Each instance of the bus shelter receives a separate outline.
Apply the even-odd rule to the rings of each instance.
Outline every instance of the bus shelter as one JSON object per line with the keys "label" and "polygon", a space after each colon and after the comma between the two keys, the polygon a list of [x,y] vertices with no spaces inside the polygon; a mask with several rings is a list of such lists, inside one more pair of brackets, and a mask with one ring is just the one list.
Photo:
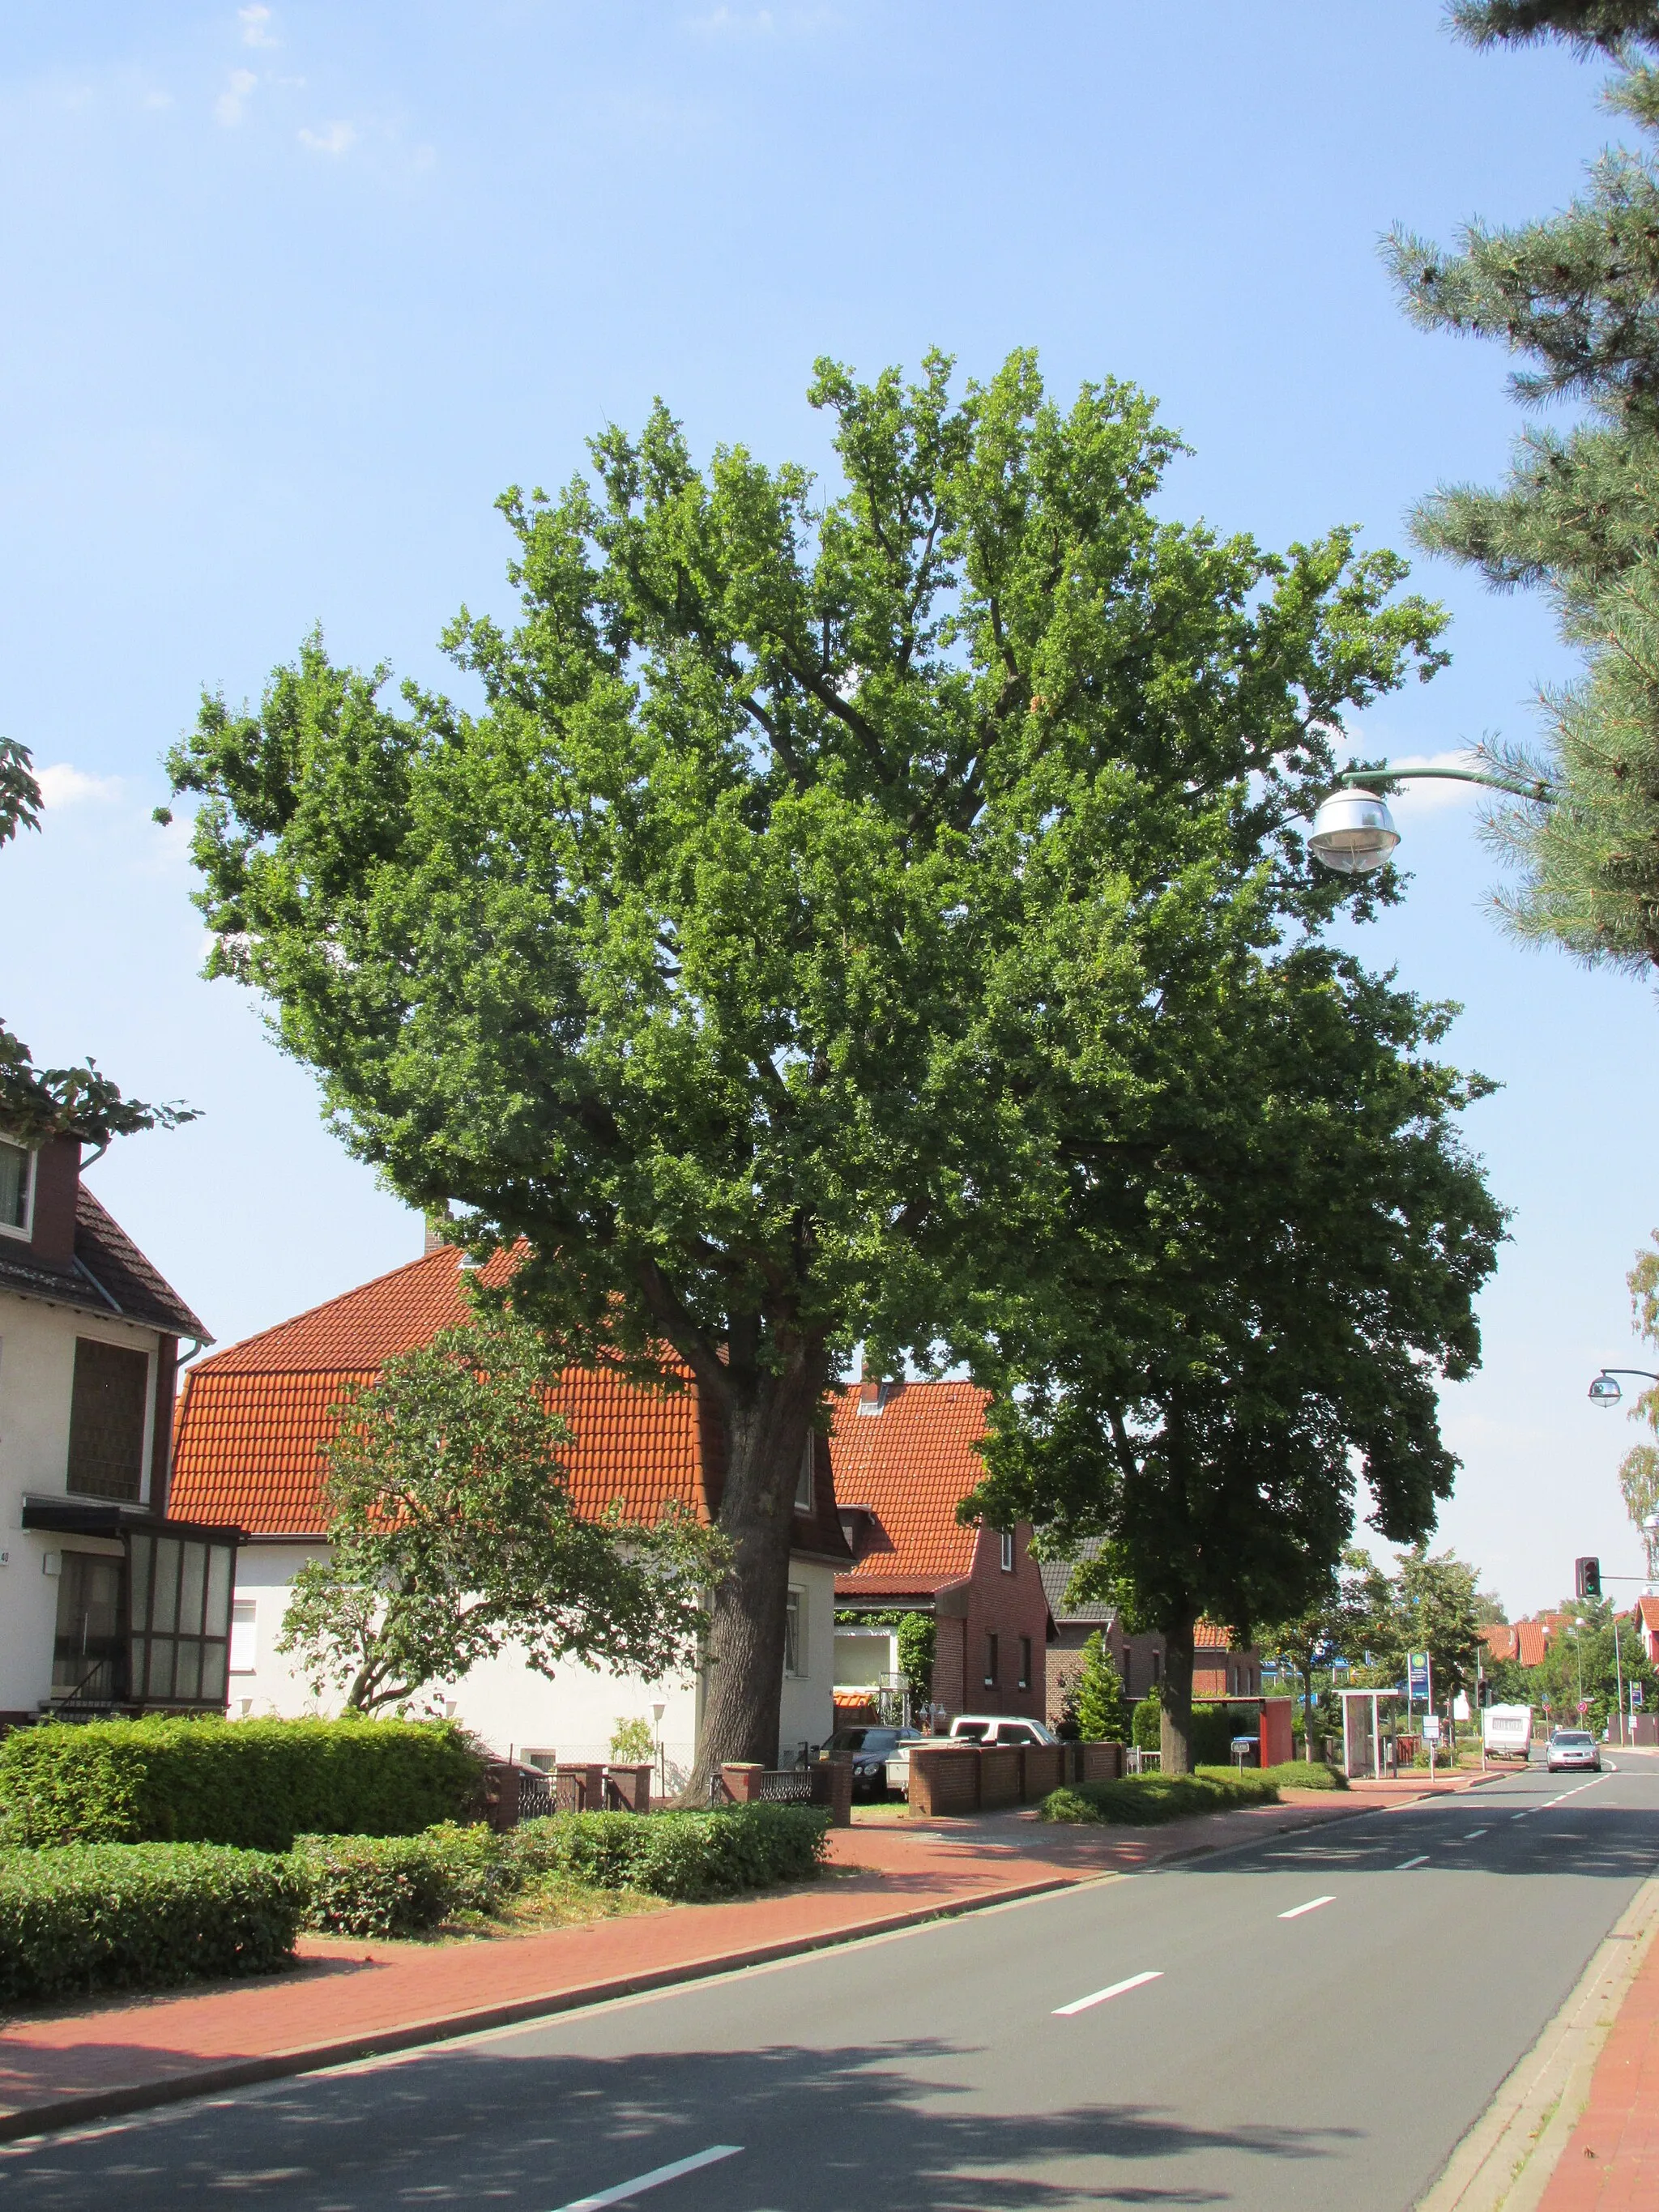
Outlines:
{"label": "bus shelter", "polygon": [[1396,1690],[1344,1689],[1341,1693],[1343,1723],[1343,1771],[1348,1778],[1373,1778],[1382,1775],[1394,1765],[1395,1712],[1389,1712],[1385,1733],[1382,1705],[1397,1706],[1401,1694]]}

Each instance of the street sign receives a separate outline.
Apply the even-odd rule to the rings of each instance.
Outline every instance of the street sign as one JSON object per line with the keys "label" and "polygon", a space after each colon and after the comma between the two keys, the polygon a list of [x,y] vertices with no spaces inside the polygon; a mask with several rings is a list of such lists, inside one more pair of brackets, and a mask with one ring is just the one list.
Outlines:
{"label": "street sign", "polygon": [[1643,1710],[1644,1706],[1644,1686],[1640,1680],[1631,1682],[1630,1688],[1630,1705],[1632,1711]]}
{"label": "street sign", "polygon": [[1591,1701],[1588,1698],[1581,1698],[1577,1703],[1577,1710],[1581,1716],[1589,1711],[1591,1708]]}
{"label": "street sign", "polygon": [[1409,1698],[1426,1698],[1429,1695],[1429,1653],[1413,1653],[1407,1654],[1407,1691]]}
{"label": "street sign", "polygon": [[1424,1717],[1421,1724],[1421,1733],[1425,1741],[1431,1743],[1438,1743],[1441,1740],[1441,1720],[1439,1715],[1429,1714]]}

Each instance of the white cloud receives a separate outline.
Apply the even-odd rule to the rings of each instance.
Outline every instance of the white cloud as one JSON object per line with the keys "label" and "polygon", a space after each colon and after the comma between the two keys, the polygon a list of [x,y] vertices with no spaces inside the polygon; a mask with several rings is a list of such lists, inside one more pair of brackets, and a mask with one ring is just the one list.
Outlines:
{"label": "white cloud", "polygon": [[342,119],[328,124],[320,132],[301,128],[298,134],[301,143],[311,150],[337,157],[349,150],[356,143],[357,134],[354,125]]}
{"label": "white cloud", "polygon": [[224,127],[235,127],[243,120],[247,98],[258,82],[254,73],[243,68],[229,72],[225,91],[221,94],[215,106],[216,118]]}
{"label": "white cloud", "polygon": [[[1479,786],[1436,777],[1407,784],[1389,802],[1395,813],[1424,813],[1442,811],[1470,805],[1481,796]],[[1465,748],[1431,754],[1403,755],[1388,759],[1390,772],[1403,775],[1415,769],[1473,770],[1480,766],[1474,754]]]}
{"label": "white cloud", "polygon": [[124,793],[121,779],[89,775],[65,763],[40,769],[36,775],[46,806],[51,810],[87,803],[110,803],[119,799]]}
{"label": "white cloud", "polygon": [[243,43],[257,47],[273,47],[280,43],[270,30],[271,9],[263,4],[250,4],[240,7],[238,13],[242,27]]}
{"label": "white cloud", "polygon": [[769,36],[776,27],[771,10],[764,8],[750,12],[741,11],[722,4],[706,15],[691,18],[689,27],[703,36]]}

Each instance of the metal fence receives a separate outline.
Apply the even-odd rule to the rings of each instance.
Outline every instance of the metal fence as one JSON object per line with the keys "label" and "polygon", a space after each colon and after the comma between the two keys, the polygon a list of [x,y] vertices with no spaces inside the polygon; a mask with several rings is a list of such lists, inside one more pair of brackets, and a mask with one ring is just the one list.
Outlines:
{"label": "metal fence", "polygon": [[[813,1802],[813,1778],[811,1770],[805,1765],[784,1769],[763,1770],[752,1777],[752,1796],[763,1802],[776,1803],[810,1803]],[[733,1802],[726,1788],[721,1773],[718,1770],[709,1777],[709,1803],[717,1807]]]}
{"label": "metal fence", "polygon": [[518,1774],[518,1819],[522,1821],[550,1816],[556,1809],[555,1777],[544,1772],[520,1768]]}

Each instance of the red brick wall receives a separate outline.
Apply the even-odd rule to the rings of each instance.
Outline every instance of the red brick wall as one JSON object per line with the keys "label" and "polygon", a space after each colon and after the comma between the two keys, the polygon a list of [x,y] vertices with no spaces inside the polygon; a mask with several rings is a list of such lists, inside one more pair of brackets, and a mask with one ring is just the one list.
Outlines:
{"label": "red brick wall", "polygon": [[937,1619],[933,1685],[934,1702],[945,1710],[946,1726],[950,1717],[965,1709],[965,1666],[964,1662],[966,1621],[959,1617],[941,1616]]}
{"label": "red brick wall", "polygon": [[[1020,1523],[1014,1532],[1012,1572],[1001,1569],[1001,1533],[984,1527],[978,1532],[969,1582],[963,1703],[950,1710],[1018,1715],[1039,1720],[1045,1718],[1048,1607],[1038,1571],[1029,1553],[1030,1524]],[[994,1633],[998,1638],[998,1681],[988,1687],[984,1681],[988,1637]],[[1030,1638],[1030,1661],[1026,1687],[1018,1686],[1022,1638]]]}

